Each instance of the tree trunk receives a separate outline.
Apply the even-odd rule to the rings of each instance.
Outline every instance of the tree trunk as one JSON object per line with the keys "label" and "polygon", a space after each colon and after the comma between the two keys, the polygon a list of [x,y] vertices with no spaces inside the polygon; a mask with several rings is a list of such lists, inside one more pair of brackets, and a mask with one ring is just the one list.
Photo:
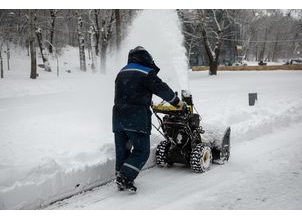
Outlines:
{"label": "tree trunk", "polygon": [[83,21],[81,17],[78,17],[78,34],[79,48],[80,64],[80,70],[85,71],[86,71],[86,67],[85,50],[85,42],[84,35],[82,31],[83,23]]}
{"label": "tree trunk", "polygon": [[106,66],[106,54],[107,44],[106,35],[104,27],[104,24],[101,30],[100,48],[100,72],[103,74],[105,74]]}
{"label": "tree trunk", "polygon": [[4,78],[4,74],[3,65],[2,50],[0,50],[0,64],[1,78]]}
{"label": "tree trunk", "polygon": [[91,58],[91,47],[89,46],[87,47],[88,53],[88,60],[92,59]]}
{"label": "tree trunk", "polygon": [[44,66],[44,70],[48,72],[51,72],[51,68],[48,60],[47,54],[45,53],[45,49],[43,45],[42,34],[41,28],[39,28],[35,31],[37,39],[39,48],[40,48],[40,52],[42,57],[42,59]]}
{"label": "tree trunk", "polygon": [[276,53],[278,46],[278,33],[277,35],[276,42],[274,44],[272,52],[272,61],[275,62],[276,60]]}
{"label": "tree trunk", "polygon": [[116,46],[118,52],[120,50],[121,38],[121,22],[120,11],[119,9],[115,9],[115,13],[116,27],[115,25],[116,29]]}
{"label": "tree trunk", "polygon": [[89,30],[90,35],[91,47],[91,62],[92,60],[91,66],[91,68],[94,72],[96,68],[96,66],[95,68],[96,56],[97,47],[96,38],[96,33],[94,27],[95,26],[90,26],[90,32]]}
{"label": "tree trunk", "polygon": [[33,10],[30,10],[29,15],[29,44],[31,60],[31,69],[30,78],[32,79],[36,79],[37,77],[37,71],[36,52],[34,40],[34,34],[35,30],[34,25],[34,14]]}
{"label": "tree trunk", "polygon": [[252,32],[257,34],[255,34],[255,37],[254,42],[255,40],[254,45],[255,51],[254,49],[255,55],[255,60],[258,61],[259,61],[259,53],[258,42],[257,44],[258,39],[257,32],[255,31]]}
{"label": "tree trunk", "polygon": [[38,43],[38,44],[40,51],[43,63],[47,60],[46,59],[44,55],[42,41],[42,36],[41,29],[39,28],[35,31]]}
{"label": "tree trunk", "polygon": [[132,24],[133,18],[133,11],[136,9],[129,9],[129,23]]}
{"label": "tree trunk", "polygon": [[101,73],[104,74],[105,74],[106,68],[106,54],[107,46],[106,42],[101,42],[100,58],[101,60]]}
{"label": "tree trunk", "polygon": [[203,40],[204,44],[207,56],[208,56],[209,62],[209,75],[217,75],[218,65],[218,60],[220,52],[220,48],[221,44],[220,42],[217,42],[214,51],[211,50],[210,44],[208,40],[206,30],[204,29],[202,30]]}
{"label": "tree trunk", "polygon": [[101,67],[100,69],[101,73],[105,74],[106,68],[106,54],[110,39],[111,39],[112,35],[113,23],[115,15],[114,10],[110,10],[111,13],[110,18],[108,22],[105,20],[102,21],[102,26],[100,34],[100,46],[101,50],[100,51]]}
{"label": "tree trunk", "polygon": [[89,31],[90,37],[91,54],[88,55],[91,55],[91,68],[93,72],[95,71],[96,67],[97,60],[96,57],[98,53],[99,41],[99,31],[98,18],[99,10],[95,9],[94,10],[90,10],[89,14],[89,18],[91,23]]}
{"label": "tree trunk", "polygon": [[209,75],[217,75],[218,65],[218,64],[215,60],[214,62],[210,62],[209,65]]}
{"label": "tree trunk", "polygon": [[99,23],[99,19],[98,14],[99,16],[99,11],[100,10],[96,9],[94,11],[95,23],[94,21],[95,25],[95,37],[96,41],[95,52],[98,57],[99,54],[99,49],[100,33]]}
{"label": "tree trunk", "polygon": [[264,55],[266,47],[266,43],[268,31],[267,27],[265,30],[265,34],[264,41],[262,48],[260,52],[259,58],[260,62],[261,60],[264,61]]}
{"label": "tree trunk", "polygon": [[[291,50],[290,55],[293,59],[294,58],[297,56],[296,51],[297,42],[293,41],[291,46]],[[297,39],[299,37],[299,33],[301,32],[296,32],[295,36],[294,34],[294,39]]]}
{"label": "tree trunk", "polygon": [[30,52],[29,43],[29,39],[30,38],[26,39],[25,45],[27,53],[27,56],[30,56]]}
{"label": "tree trunk", "polygon": [[9,43],[7,43],[7,67],[9,71],[10,69],[10,50]]}
{"label": "tree trunk", "polygon": [[52,44],[49,44],[49,53],[53,53],[53,46],[52,48],[53,43],[55,30],[55,26],[56,14],[55,9],[50,9],[51,22],[50,35],[50,43]]}
{"label": "tree trunk", "polygon": [[217,75],[217,72],[219,63],[219,59],[221,44],[222,46],[221,40],[218,40],[218,42],[216,44],[214,51],[215,56],[213,61],[211,62],[210,63],[209,71],[209,75]]}

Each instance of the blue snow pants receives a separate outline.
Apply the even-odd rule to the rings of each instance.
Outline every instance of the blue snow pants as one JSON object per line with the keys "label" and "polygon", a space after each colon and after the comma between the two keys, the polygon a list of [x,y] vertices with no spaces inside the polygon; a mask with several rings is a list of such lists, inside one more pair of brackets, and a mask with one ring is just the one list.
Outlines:
{"label": "blue snow pants", "polygon": [[126,177],[129,181],[133,181],[137,176],[145,164],[148,159],[150,152],[150,135],[148,134],[129,131],[123,130],[125,131],[119,131],[114,133],[115,137],[116,162],[116,167],[115,167],[117,174],[118,172]]}

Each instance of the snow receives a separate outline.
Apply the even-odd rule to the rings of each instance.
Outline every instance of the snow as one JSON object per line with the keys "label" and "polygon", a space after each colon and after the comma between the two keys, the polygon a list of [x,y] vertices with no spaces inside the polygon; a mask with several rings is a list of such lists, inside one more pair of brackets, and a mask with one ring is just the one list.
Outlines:
{"label": "snow", "polygon": [[143,10],[133,22],[125,39],[122,43],[121,51],[113,53],[111,58],[108,59],[108,67],[107,72],[115,72],[119,70],[120,66],[124,66],[127,60],[129,50],[134,48],[137,46],[143,46],[153,57],[155,64],[159,66],[161,70],[159,74],[162,79],[170,84],[171,88],[177,91],[188,88],[188,79],[187,75],[188,69],[188,65],[185,48],[182,44],[183,40],[183,36],[181,30],[181,25],[175,10]]}
{"label": "snow", "polygon": [[[231,141],[231,158],[229,162],[222,166],[213,165],[210,171],[202,174],[193,174],[189,168],[181,166],[175,166],[171,168],[153,168],[142,172],[136,181],[138,189],[137,195],[130,195],[126,192],[118,192],[113,182],[87,193],[56,203],[46,209],[302,209],[302,193],[301,189],[302,179],[302,152],[301,145],[302,137],[300,132],[302,128],[300,107],[302,99],[301,83],[302,77],[301,72],[287,71],[271,72],[223,72],[216,77],[210,77],[204,72],[190,72],[190,86],[197,109],[203,114],[206,124],[215,123],[230,124],[233,130]],[[259,101],[253,106],[248,106],[247,93],[252,87],[258,92]]]}
{"label": "snow", "polygon": [[[209,77],[207,72],[189,72],[189,85],[197,110],[201,113],[205,129],[217,124],[224,126],[230,125],[232,129],[232,156],[230,162],[223,166],[214,166],[208,173],[196,175],[187,168],[179,167],[164,169],[153,168],[142,173],[137,182],[139,188],[138,199],[126,206],[121,205],[128,197],[121,199],[122,195],[117,194],[112,183],[95,190],[82,196],[62,201],[68,204],[62,208],[114,208],[181,208],[225,208],[259,208],[257,204],[265,208],[301,208],[301,191],[298,186],[301,185],[301,142],[302,92],[301,88],[302,78],[301,71],[266,71],[264,72],[221,72],[215,77]],[[113,82],[110,76],[76,72],[62,74],[59,78],[53,73],[41,72],[39,78],[35,81],[30,80],[13,69],[1,82],[0,116],[1,128],[0,204],[2,209],[36,208],[57,200],[108,182],[112,179],[114,171],[114,148],[111,130],[111,110],[113,95]],[[255,106],[248,106],[248,92],[258,92],[258,100]],[[155,134],[152,138],[152,149],[156,146],[161,137]],[[106,202],[95,203],[86,200],[87,195],[94,201],[107,196]],[[285,185],[288,190],[276,197],[276,191]],[[229,189],[223,195],[219,194],[225,187]],[[120,200],[118,207],[109,205]],[[165,185],[162,190],[157,189],[159,184]],[[151,157],[147,166],[152,166],[153,162]],[[197,194],[201,182],[203,190]],[[77,206],[79,200],[86,204]],[[58,204],[48,208],[59,208]],[[258,195],[252,191],[259,189]],[[146,203],[147,198],[154,198]],[[179,188],[187,190],[179,192]],[[278,202],[279,197],[284,200]],[[154,194],[155,189],[160,191]],[[196,185],[191,182],[198,181]],[[245,188],[249,184],[249,190]]]}
{"label": "snow", "polygon": [[[39,206],[45,201],[51,201],[83,189],[108,180],[110,170],[113,166],[114,149],[112,143],[111,118],[103,115],[110,115],[113,101],[113,91],[111,78],[107,76],[97,76],[88,72],[82,75],[75,69],[70,74],[62,71],[60,78],[56,77],[56,73],[47,73],[40,70],[40,76],[36,81],[30,80],[20,68],[20,66],[27,67],[28,60],[22,61],[17,54],[13,61],[20,65],[12,65],[14,69],[6,74],[4,79],[0,81],[1,117],[0,176],[0,208],[30,208]],[[98,172],[106,167],[108,171]],[[74,58],[78,51],[74,48]],[[62,56],[62,63],[66,59]],[[80,187],[74,187],[80,183]]]}
{"label": "snow", "polygon": [[83,195],[79,195],[67,200],[52,205],[47,209],[152,209],[182,209],[291,209],[301,209],[302,206],[301,199],[302,194],[301,189],[302,180],[301,176],[302,166],[301,135],[295,131],[302,128],[302,124],[300,123],[293,126],[259,138],[241,143],[232,147],[232,158],[228,163],[222,166],[212,166],[211,170],[202,174],[194,174],[188,169],[181,166],[170,168],[154,168],[143,172],[137,180],[138,191],[136,195],[131,195],[127,192],[118,192],[114,183],[106,184],[108,185],[96,189]]}
{"label": "snow", "polygon": [[[232,125],[233,142],[237,142],[255,138],[255,137],[269,133],[276,129],[301,121],[302,117],[301,113],[302,107],[301,71],[272,71],[264,72],[260,71],[244,72],[244,71],[237,73],[229,71],[224,71],[223,74],[218,74],[218,76],[213,78],[208,76],[206,72],[192,72],[190,75],[190,88],[192,91],[194,100],[198,110],[201,114],[205,124],[222,124],[223,126]],[[251,107],[248,106],[248,93],[258,92],[258,99],[255,106]],[[194,99],[196,93],[198,97]]]}
{"label": "snow", "polygon": [[[59,78],[56,72],[56,60],[54,56],[49,59],[53,72],[38,71],[40,76],[35,80],[29,79],[30,63],[25,51],[15,48],[11,48],[11,70],[7,71],[4,61],[5,78],[0,81],[0,209],[68,208],[105,209],[249,209],[257,208],[271,209],[301,209],[301,138],[300,132],[302,121],[302,71],[250,71],[232,72],[224,71],[213,77],[208,76],[208,72],[188,72],[184,49],[179,43],[182,39],[175,10],[144,10],[134,22],[118,56],[113,50],[109,54],[107,74],[99,74],[99,70],[91,71],[91,60],[87,60],[87,72],[81,72],[79,67],[78,48],[67,47],[63,49],[59,59]],[[176,90],[187,89],[191,91],[196,108],[202,116],[202,121],[205,131],[215,125],[222,127],[231,126],[231,137],[232,153],[230,162],[223,166],[213,166],[209,172],[202,174],[193,174],[190,169],[179,166],[169,169],[152,168],[142,172],[137,181],[139,192],[135,197],[116,192],[115,186],[111,181],[114,174],[114,152],[113,135],[111,131],[111,111],[113,103],[115,72],[125,64],[128,50],[138,45],[143,45],[150,51],[161,70],[159,76]],[[154,129],[151,137],[152,149],[151,156],[145,168],[154,167],[154,148],[162,138]],[[255,106],[248,106],[248,92],[258,92],[258,100]],[[90,189],[94,190],[46,207],[51,203]]]}

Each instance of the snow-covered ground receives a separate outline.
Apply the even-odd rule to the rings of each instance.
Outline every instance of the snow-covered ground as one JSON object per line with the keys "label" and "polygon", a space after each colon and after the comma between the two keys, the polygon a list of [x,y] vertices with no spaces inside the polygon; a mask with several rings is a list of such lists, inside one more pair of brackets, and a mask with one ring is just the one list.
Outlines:
{"label": "snow-covered ground", "polygon": [[[123,197],[115,191],[113,183],[63,203],[68,203],[63,208],[134,208],[194,208],[198,209],[209,208],[301,208],[301,158],[302,86],[302,71],[266,71],[264,72],[221,72],[215,77],[209,77],[207,72],[189,72],[189,85],[196,107],[201,114],[206,128],[210,124],[228,125],[232,126],[232,156],[229,163],[220,167],[215,166],[209,173],[194,175],[189,169],[180,167],[164,169],[153,168],[143,172],[137,180],[139,191],[136,199],[126,205],[122,205],[122,201],[127,201],[134,197]],[[88,73],[80,73],[76,70],[63,74],[58,78],[55,73],[40,72],[40,76],[36,81],[30,80],[17,66],[0,81],[0,153],[0,209],[35,208],[109,181],[113,178],[114,162],[114,148],[111,130],[111,109],[113,101],[113,76]],[[248,92],[258,92],[258,101],[254,107],[248,106]],[[156,135],[152,137],[153,149],[159,141],[160,137]],[[48,208],[60,208],[57,204]],[[120,201],[119,205],[112,205]],[[148,165],[152,165],[152,159]]]}
{"label": "snow-covered ground", "polygon": [[[139,189],[137,195],[130,195],[126,192],[117,192],[115,184],[111,183],[92,191],[52,205],[47,209],[302,209],[302,148],[301,144],[302,116],[301,106],[302,102],[302,72],[286,71],[276,71],[272,72],[223,72],[215,77],[209,77],[206,72],[190,72],[190,87],[193,94],[196,106],[203,116],[205,124],[213,124],[232,125],[232,155],[230,161],[222,166],[213,166],[209,172],[202,174],[194,174],[187,168],[180,166],[165,169],[153,168],[142,172],[136,182]],[[248,106],[247,92],[258,92],[258,101],[254,107]]]}
{"label": "snow-covered ground", "polygon": [[232,149],[232,158],[228,163],[222,166],[212,166],[211,170],[203,174],[194,174],[188,169],[181,166],[170,168],[153,168],[143,172],[136,182],[139,188],[136,195],[129,194],[129,192],[118,192],[114,183],[107,184],[107,185],[94,190],[57,203],[46,209],[182,209],[284,209],[302,209],[302,192],[301,188],[302,182],[302,155],[301,144],[302,138],[297,130],[302,130],[302,122],[290,127],[281,129],[271,134],[260,137],[250,141],[234,145]]}
{"label": "snow-covered ground", "polygon": [[[63,48],[63,54],[59,56],[60,76],[56,77],[56,59],[52,56],[50,60],[53,72],[38,71],[40,75],[36,80],[29,79],[29,58],[24,51],[12,47],[11,70],[7,72],[5,67],[5,78],[0,80],[0,209],[28,209],[44,207],[50,203],[89,189],[95,190],[55,204],[46,208],[104,208],[108,209],[129,208],[204,209],[208,208],[231,209],[273,208],[278,209],[302,208],[301,183],[301,163],[302,93],[302,71],[276,71],[220,72],[216,77],[209,77],[207,72],[190,72],[187,78],[187,66],[178,19],[175,10],[145,10],[135,20],[118,56],[112,51],[108,52],[107,73],[91,72],[88,59],[88,72],[79,72],[78,48]],[[135,197],[117,193],[111,181],[114,174],[114,152],[113,135],[111,131],[111,111],[113,103],[114,81],[116,73],[126,62],[126,51],[139,44],[149,49],[162,71],[158,74],[175,89],[189,88],[192,92],[195,105],[203,119],[203,123],[205,130],[213,125],[231,126],[232,130],[231,138],[232,152],[230,162],[223,166],[213,166],[212,170],[203,174],[193,174],[190,169],[179,166],[169,169],[152,168],[142,172],[137,181],[139,192]],[[258,92],[258,100],[255,106],[248,106],[248,92]],[[151,142],[153,150],[162,137],[154,131]],[[153,166],[153,152],[146,167]],[[159,30],[150,32],[150,27]],[[103,184],[100,188],[94,188]]]}

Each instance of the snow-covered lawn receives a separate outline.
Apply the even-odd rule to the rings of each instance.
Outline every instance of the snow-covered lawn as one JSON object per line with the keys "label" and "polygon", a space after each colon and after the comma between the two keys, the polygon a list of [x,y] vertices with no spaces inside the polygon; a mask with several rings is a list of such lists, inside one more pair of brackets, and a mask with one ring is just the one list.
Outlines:
{"label": "snow-covered lawn", "polygon": [[[263,72],[221,72],[217,77],[209,77],[206,72],[189,72],[189,85],[196,107],[203,118],[205,129],[211,124],[230,125],[232,129],[232,156],[230,162],[224,166],[214,168],[210,172],[200,175],[192,174],[189,169],[179,167],[166,170],[155,168],[145,171],[137,181],[139,189],[138,198],[143,198],[126,206],[113,206],[115,199],[122,197],[116,193],[111,183],[96,193],[96,197],[89,193],[93,200],[109,196],[108,202],[95,203],[90,201],[91,206],[82,204],[87,208],[160,208],[160,202],[154,204],[146,202],[144,195],[157,190],[160,184],[166,185],[163,189],[149,197],[170,202],[161,208],[194,208],[198,209],[209,208],[261,208],[257,205],[264,204],[263,208],[301,208],[301,191],[298,187],[301,182],[301,156],[302,88],[302,71],[267,71]],[[0,81],[0,209],[35,208],[53,201],[106,182],[112,178],[114,167],[114,148],[111,130],[111,111],[113,100],[114,77],[106,75],[88,73],[80,73],[76,70],[71,73],[62,73],[58,79],[54,73],[40,72],[40,77],[36,80],[31,80],[20,68],[5,74],[5,78]],[[258,92],[258,101],[254,107],[248,106],[248,92]],[[277,196],[277,191],[286,185],[288,190],[287,195],[283,192]],[[154,135],[152,141],[154,147],[159,140],[158,136]],[[67,207],[76,208],[77,199]],[[170,184],[177,183],[174,187],[169,188]],[[231,200],[235,203],[229,204],[224,203]],[[130,200],[126,197],[120,201]],[[179,199],[190,195],[187,199]],[[278,197],[284,200],[278,202]],[[222,191],[225,187],[229,191]],[[182,194],[179,188],[184,189]]]}

